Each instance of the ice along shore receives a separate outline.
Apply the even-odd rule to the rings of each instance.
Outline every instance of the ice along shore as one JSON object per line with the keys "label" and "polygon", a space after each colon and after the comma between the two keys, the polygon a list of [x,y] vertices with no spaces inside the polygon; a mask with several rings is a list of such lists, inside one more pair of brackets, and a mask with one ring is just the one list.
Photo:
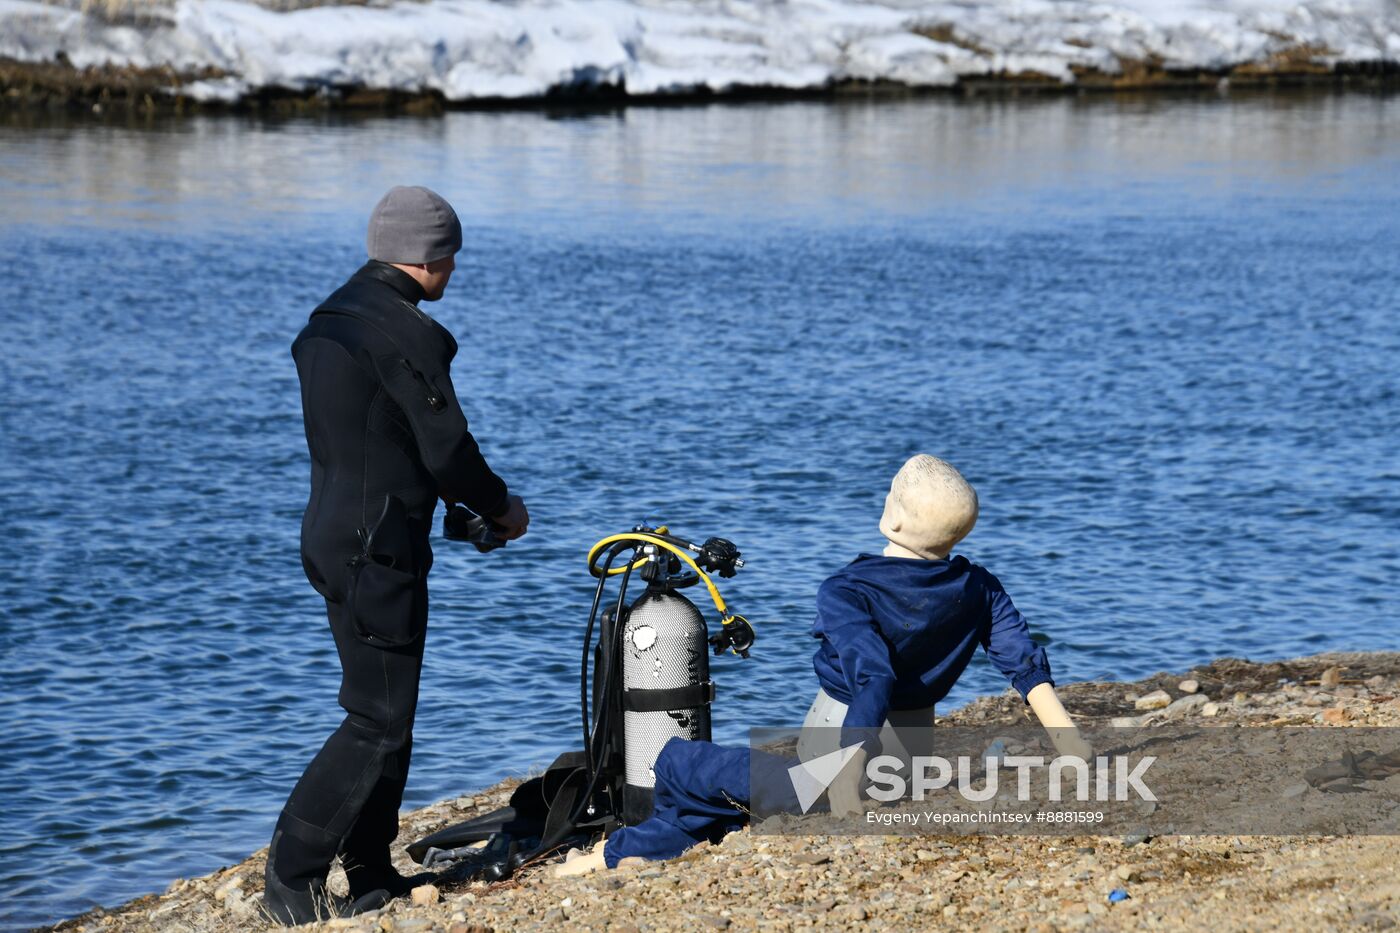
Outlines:
{"label": "ice along shore", "polygon": [[317,0],[67,0],[70,6],[38,0],[0,0],[0,98],[8,108],[262,109],[353,108],[436,110],[445,108],[704,100],[726,98],[952,91],[963,93],[1178,89],[1316,84],[1371,87],[1400,84],[1400,18],[1389,0],[1092,0],[1066,3],[1043,0],[587,0],[436,0],[348,4]]}

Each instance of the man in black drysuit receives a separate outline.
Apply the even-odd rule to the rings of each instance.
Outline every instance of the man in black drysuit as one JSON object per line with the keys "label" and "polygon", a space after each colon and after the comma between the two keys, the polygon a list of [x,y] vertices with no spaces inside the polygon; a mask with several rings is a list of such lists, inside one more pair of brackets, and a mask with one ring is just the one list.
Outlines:
{"label": "man in black drysuit", "polygon": [[[460,224],[450,204],[426,188],[398,188],[390,190],[374,209],[367,238],[370,261],[319,306],[291,347],[300,379],[306,436],[311,458],[311,491],[300,534],[303,565],[313,587],[324,597],[343,672],[339,701],[348,715],[306,769],[280,814],[267,859],[264,910],[275,921],[292,924],[374,908],[412,886],[391,865],[389,847],[398,831],[398,811],[407,777],[427,618],[427,576],[432,563],[429,533],[438,499],[460,503],[493,520],[502,538],[524,535],[529,517],[523,504],[489,468],[469,430],[448,372],[458,346],[449,332],[419,309],[418,302],[441,298],[462,242]],[[338,854],[349,880],[350,901],[332,899],[324,887],[329,867]]]}

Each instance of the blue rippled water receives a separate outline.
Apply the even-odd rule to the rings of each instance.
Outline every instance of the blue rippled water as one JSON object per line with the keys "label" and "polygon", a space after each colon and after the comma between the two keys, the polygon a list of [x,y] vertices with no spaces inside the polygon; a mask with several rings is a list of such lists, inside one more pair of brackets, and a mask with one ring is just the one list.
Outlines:
{"label": "blue rippled water", "polygon": [[[390,183],[425,183],[449,195],[466,221],[468,241],[447,299],[430,309],[462,340],[455,383],[493,465],[531,504],[530,537],[487,557],[438,541],[430,638],[407,805],[422,805],[537,766],[574,742],[577,655],[591,589],[582,558],[591,541],[650,516],[695,536],[723,533],[741,544],[750,565],[724,592],[760,629],[754,658],[718,662],[717,735],[737,741],[748,724],[797,720],[811,696],[808,627],[817,582],[857,553],[880,548],[876,524],[889,475],[920,449],[952,459],[980,489],[983,519],[961,550],[993,568],[1049,645],[1057,679],[1130,678],[1228,655],[1273,658],[1330,649],[1395,648],[1400,571],[1400,99],[1314,95],[1280,98],[755,105],[648,109],[563,119],[536,112],[367,121],[196,119],[138,127],[14,123],[0,125],[0,314],[7,340],[0,362],[0,598],[3,830],[0,834],[0,925],[30,925],[126,898],[239,859],[264,843],[289,786],[336,721],[337,669],[320,602],[301,575],[296,540],[309,477],[289,343],[312,306],[360,263],[364,216]],[[1006,687],[979,659],[952,699]]]}

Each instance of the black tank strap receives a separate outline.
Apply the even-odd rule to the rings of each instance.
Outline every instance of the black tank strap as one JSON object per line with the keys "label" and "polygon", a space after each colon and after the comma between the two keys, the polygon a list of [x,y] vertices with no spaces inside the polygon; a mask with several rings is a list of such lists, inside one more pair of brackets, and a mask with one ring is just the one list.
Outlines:
{"label": "black tank strap", "polygon": [[711,680],[704,683],[665,689],[634,689],[624,690],[622,704],[624,710],[634,712],[661,712],[698,707],[711,704],[715,696],[715,685]]}

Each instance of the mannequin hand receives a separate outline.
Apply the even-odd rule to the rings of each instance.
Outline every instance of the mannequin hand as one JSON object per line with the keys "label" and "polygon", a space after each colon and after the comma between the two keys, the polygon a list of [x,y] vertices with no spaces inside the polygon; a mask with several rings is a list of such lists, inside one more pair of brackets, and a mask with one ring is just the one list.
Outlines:
{"label": "mannequin hand", "polygon": [[1043,683],[1034,687],[1026,696],[1027,701],[1038,719],[1048,732],[1052,743],[1059,755],[1080,757],[1087,762],[1092,761],[1093,753],[1092,747],[1083,739],[1049,683]]}
{"label": "mannequin hand", "polygon": [[1076,728],[1058,728],[1049,730],[1052,743],[1058,755],[1077,757],[1088,763],[1093,762],[1094,752],[1092,746],[1081,735]]}
{"label": "mannequin hand", "polygon": [[865,771],[867,755],[863,748],[854,753],[849,761],[829,787],[827,793],[832,817],[838,819],[863,815],[867,808],[860,796],[860,790]]}

